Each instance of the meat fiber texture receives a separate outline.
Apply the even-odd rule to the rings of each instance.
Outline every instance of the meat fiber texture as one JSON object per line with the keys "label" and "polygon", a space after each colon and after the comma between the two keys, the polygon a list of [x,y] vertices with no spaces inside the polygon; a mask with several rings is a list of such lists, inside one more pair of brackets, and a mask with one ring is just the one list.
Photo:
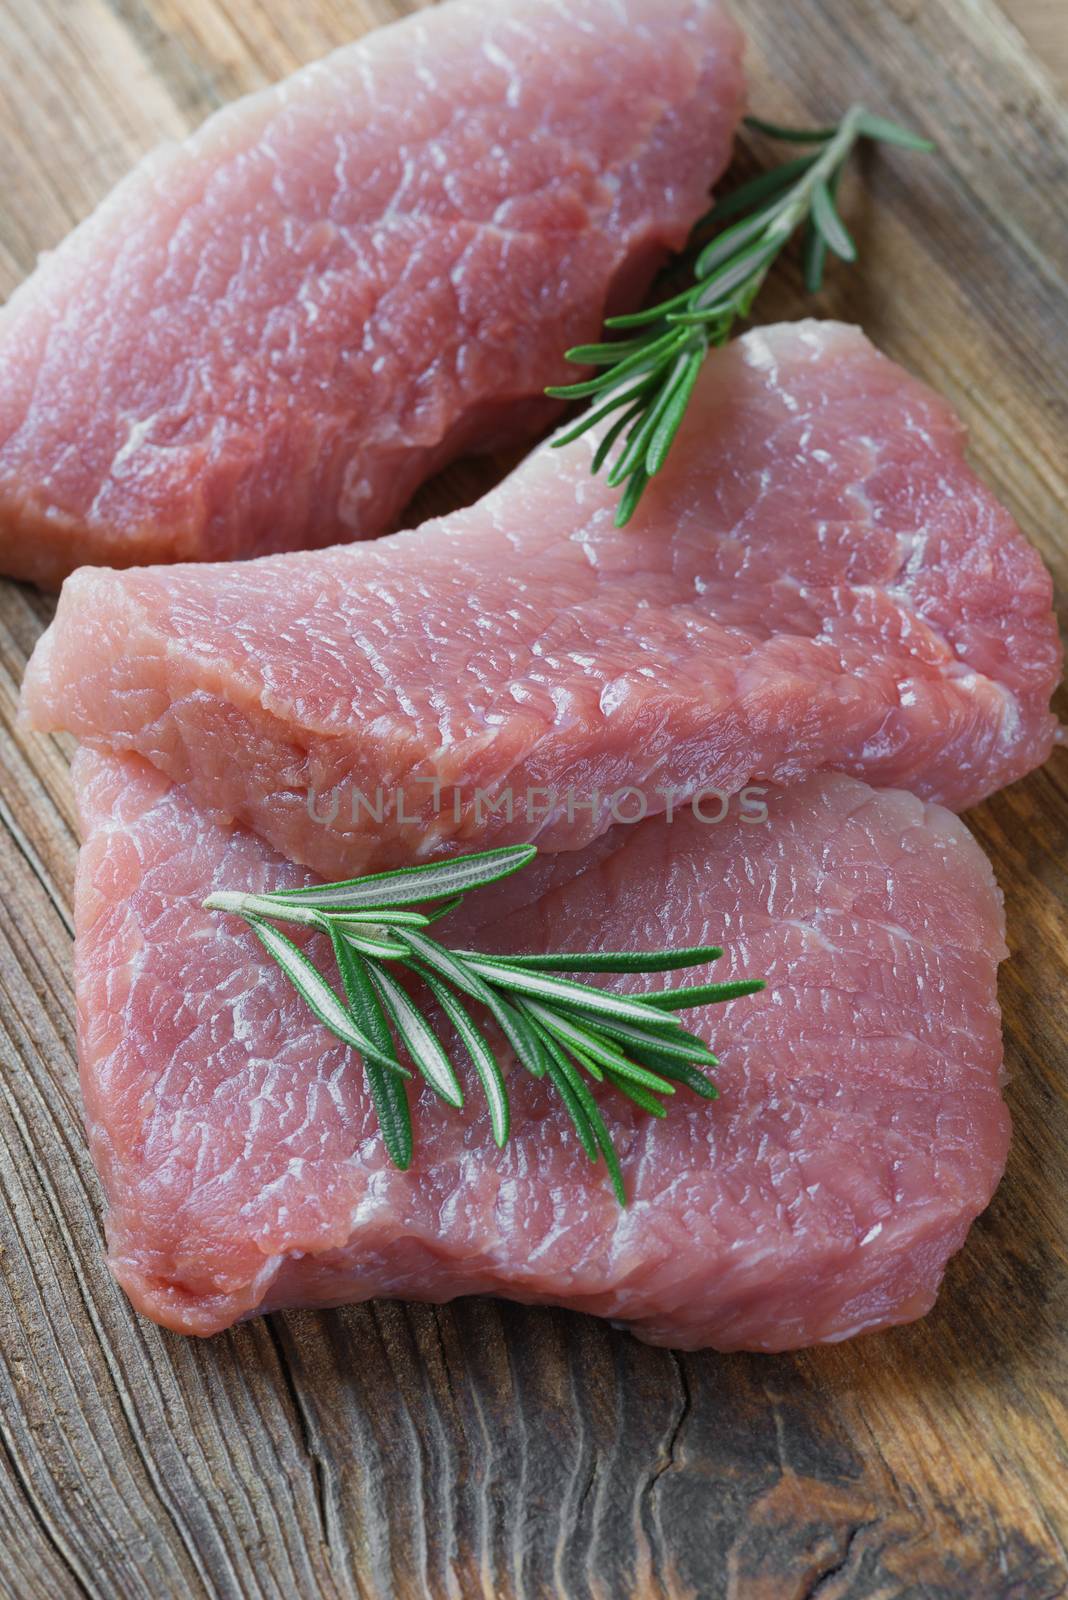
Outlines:
{"label": "meat fiber texture", "polygon": [[528,437],[555,414],[543,387],[575,377],[562,352],[598,335],[606,305],[619,310],[638,299],[665,250],[681,246],[727,161],[742,96],[741,36],[716,0],[453,0],[381,30],[214,116],[192,138],[152,154],[16,293],[0,318],[0,570],[52,586],[77,565],[233,558],[376,535],[391,524],[419,482],[456,453]]}
{"label": "meat fiber texture", "polygon": [[77,573],[26,673],[25,702],[33,724],[144,756],[218,818],[247,824],[287,857],[334,879],[470,845],[532,837],[549,850],[581,848],[619,817],[661,812],[708,785],[731,792],[754,779],[787,783],[829,767],[962,809],[1044,761],[1056,730],[1048,705],[1061,665],[1048,574],[1007,513],[964,462],[962,427],[944,402],[878,352],[852,327],[804,321],[752,333],[709,357],[666,472],[652,484],[632,525],[613,526],[617,494],[590,473],[591,439],[537,452],[479,505],[371,545],[276,557],[248,564]]}
{"label": "meat fiber texture", "polygon": [[[78,872],[76,961],[82,1072],[89,1136],[110,1204],[110,1265],[139,1310],[176,1330],[207,1335],[253,1313],[290,1305],[326,1306],[383,1295],[440,1302],[476,1292],[567,1306],[623,1322],[643,1340],[685,1348],[782,1350],[837,1339],[923,1315],[933,1303],[946,1262],[994,1191],[1005,1161],[1010,1123],[1003,1100],[996,967],[1004,951],[1000,897],[987,862],[961,822],[939,807],[832,774],[768,796],[769,820],[702,825],[689,814],[618,828],[584,852],[543,857],[510,882],[472,897],[441,937],[494,950],[658,946],[722,941],[715,977],[766,976],[769,990],[688,1019],[720,1054],[717,1102],[681,1090],[660,1122],[613,1093],[597,1093],[620,1152],[630,1205],[618,1207],[601,1166],[590,1166],[556,1097],[505,1056],[514,1128],[504,1152],[494,1146],[477,1084],[456,1058],[469,1098],[462,1113],[446,1109],[424,1088],[412,1094],[417,1153],[407,1174],[392,1168],[376,1129],[359,1060],[318,1025],[241,922],[201,909],[209,889],[289,887],[309,879],[244,829],[223,829],[143,762],[81,751],[76,768],[86,841]],[[632,989],[663,985],[663,975],[612,980]]]}

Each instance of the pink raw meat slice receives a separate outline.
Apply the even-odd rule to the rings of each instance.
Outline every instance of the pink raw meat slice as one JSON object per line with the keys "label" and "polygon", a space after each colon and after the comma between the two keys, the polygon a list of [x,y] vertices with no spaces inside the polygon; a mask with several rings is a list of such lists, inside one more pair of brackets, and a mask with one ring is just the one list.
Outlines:
{"label": "pink raw meat slice", "polygon": [[178,1330],[207,1335],[255,1312],[288,1305],[329,1305],[381,1295],[440,1301],[475,1292],[564,1305],[625,1322],[641,1339],[683,1347],[790,1349],[912,1319],[929,1310],[948,1259],[994,1191],[1005,1160],[1010,1124],[1002,1096],[996,967],[1003,950],[1001,901],[987,861],[957,818],[902,792],[874,791],[848,776],[821,776],[769,796],[769,821],[700,825],[689,813],[614,830],[585,852],[544,857],[508,884],[473,897],[442,934],[489,949],[598,948],[723,941],[716,977],[766,975],[768,992],[701,1013],[700,1029],[722,1055],[714,1104],[681,1091],[661,1123],[612,1094],[602,1098],[632,1198],[625,1212],[582,1153],[553,1093],[510,1064],[513,1138],[499,1153],[475,1085],[463,1113],[447,1111],[424,1090],[413,1101],[417,1156],[407,1175],[390,1166],[372,1119],[359,1062],[314,1021],[241,923],[200,908],[210,888],[271,888],[309,880],[244,829],[223,829],[143,762],[82,751],[76,767],[86,839],[79,870],[77,964],[82,1071],[89,1135],[110,1203],[109,1248],[113,1270],[140,1311]]}
{"label": "pink raw meat slice", "polygon": [[[66,584],[55,621],[29,666],[24,696],[33,724],[142,754],[218,817],[246,823],[286,856],[336,878],[476,840],[534,837],[549,849],[579,847],[611,825],[610,796],[636,785],[652,813],[666,810],[668,790],[735,789],[754,778],[788,782],[829,766],[963,808],[1042,762],[1056,733],[1048,702],[1061,666],[1048,574],[1007,513],[964,463],[962,427],[944,402],[872,348],[855,328],[805,321],[751,333],[709,359],[670,463],[627,529],[613,527],[616,494],[590,475],[591,441],[538,452],[477,506],[378,543],[233,565],[80,573]],[[629,796],[616,810],[633,819],[643,799]],[[499,800],[491,814],[477,789]]]}
{"label": "pink raw meat slice", "polygon": [[597,335],[606,309],[638,298],[664,250],[681,246],[727,160],[742,95],[741,36],[717,0],[451,0],[380,31],[213,117],[198,133],[149,157],[13,297],[0,322],[0,570],[52,585],[78,564],[232,558],[375,535],[391,524],[419,482],[460,451],[529,436],[555,413],[541,391],[572,376],[562,352]]}

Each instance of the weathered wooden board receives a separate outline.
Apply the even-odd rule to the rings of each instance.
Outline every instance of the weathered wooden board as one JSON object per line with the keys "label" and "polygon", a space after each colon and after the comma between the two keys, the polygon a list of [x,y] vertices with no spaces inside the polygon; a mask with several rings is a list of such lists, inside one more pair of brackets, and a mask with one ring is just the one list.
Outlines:
{"label": "weathered wooden board", "polygon": [[[939,1307],[923,1324],[794,1359],[669,1355],[583,1317],[471,1301],[441,1310],[392,1304],[267,1318],[205,1344],[179,1339],[136,1319],[101,1265],[100,1196],[80,1132],[73,1048],[69,907],[75,844],[65,742],[23,738],[14,727],[17,682],[51,603],[7,584],[0,589],[0,1427],[0,1594],[19,1600],[74,1596],[485,1597],[729,1597],[733,1600],[1047,1599],[1068,1593],[1068,994],[1068,763],[1062,758],[972,816],[1007,891],[1012,958],[1002,983],[1016,1138],[1004,1186],[950,1271]],[[948,392],[974,428],[974,457],[1044,552],[1068,598],[1068,108],[991,0],[737,0],[751,36],[752,104],[775,118],[828,117],[855,96],[934,133],[942,155],[871,160],[843,198],[863,249],[861,269],[835,272],[821,309],[861,320],[884,347]],[[405,8],[392,0],[0,0],[0,292],[7,292],[150,144],[189,128],[209,109]],[[1060,72],[1068,61],[1062,0],[1011,0],[1018,20],[1036,15]],[[474,495],[485,477],[461,467],[423,505]],[[791,270],[782,272],[762,314],[794,314],[801,302]]]}

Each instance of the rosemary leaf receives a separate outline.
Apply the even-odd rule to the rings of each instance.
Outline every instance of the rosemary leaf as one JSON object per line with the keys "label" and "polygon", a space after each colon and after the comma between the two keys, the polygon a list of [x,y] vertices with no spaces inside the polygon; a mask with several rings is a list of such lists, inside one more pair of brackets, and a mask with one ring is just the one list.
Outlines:
{"label": "rosemary leaf", "polygon": [[856,259],[856,247],[838,212],[828,184],[820,182],[814,189],[812,207],[812,222],[832,250],[842,259],[850,262]]}
{"label": "rosemary leaf", "polygon": [[414,930],[406,931],[405,942],[418,959],[454,987],[487,1006],[492,1003],[493,997],[489,986],[475,969],[472,958],[466,954],[452,952],[435,940]]}
{"label": "rosemary leaf", "polygon": [[[667,350],[675,336],[671,329],[653,339],[639,351],[624,357],[611,371],[608,375],[602,374],[592,379],[571,385],[548,388],[545,392],[553,398],[574,399],[587,397],[615,384],[622,378],[649,365],[655,357]],[[569,360],[571,356],[570,350],[567,354]]]}
{"label": "rosemary leaf", "polygon": [[759,238],[720,266],[716,272],[707,276],[696,303],[696,309],[705,309],[724,299],[732,291],[750,279],[752,275],[777,255],[782,248],[782,240]]}
{"label": "rosemary leaf", "polygon": [[338,931],[331,929],[330,933],[336,961],[350,1012],[361,1030],[383,1056],[388,1059],[395,1072],[409,1078],[412,1073],[397,1060],[393,1039],[386,1017],[371,979],[366,961],[353,949]]}
{"label": "rosemary leaf", "polygon": [[[651,479],[663,470],[689,405],[702,364],[710,349],[726,341],[738,319],[747,317],[774,261],[797,230],[803,233],[803,268],[806,285],[813,292],[822,285],[828,249],[848,262],[856,258],[856,247],[836,205],[836,188],[842,168],[859,139],[871,138],[917,150],[931,150],[929,141],[854,104],[836,126],[813,129],[791,129],[750,117],[747,125],[775,139],[812,146],[811,150],[753,178],[717,204],[694,231],[691,286],[639,312],[607,319],[606,328],[629,336],[573,348],[567,358],[600,369],[594,377],[549,389],[548,395],[571,400],[608,396],[555,437],[555,446],[567,444],[620,408],[624,413],[600,437],[593,460],[594,473],[608,467],[608,487],[622,490],[614,522],[623,527],[633,515]],[[705,236],[709,227],[719,230],[709,241]]]}
{"label": "rosemary leaf", "polygon": [[660,1119],[667,1119],[668,1108],[650,1092],[638,1084],[628,1080],[609,1070],[605,1072],[607,1080],[621,1093],[644,1111]]}
{"label": "rosemary leaf", "polygon": [[616,1200],[620,1206],[625,1208],[628,1203],[624,1180],[617,1153],[599,1109],[590,1096],[592,1110],[587,1116],[605,1161]]}
{"label": "rosemary leaf", "polygon": [[[669,374],[663,383],[659,397],[633,429],[628,438],[627,445],[608,477],[609,484],[615,486],[634,470],[639,461],[644,461],[644,471],[651,475],[648,459],[663,428],[664,419],[676,413],[675,396],[680,380],[685,380],[688,361],[687,351],[683,351],[673,359]],[[677,421],[670,437],[678,427]]]}
{"label": "rosemary leaf", "polygon": [[670,298],[654,305],[631,313],[616,315],[606,319],[605,328],[617,330],[626,330],[630,328],[645,325],[662,320],[666,313],[678,306],[687,303],[693,289],[687,288]]}
{"label": "rosemary leaf", "polygon": [[429,925],[440,920],[459,907],[463,900],[463,894],[461,893],[430,907],[424,913],[426,921]]}
{"label": "rosemary leaf", "polygon": [[652,411],[636,412],[626,435],[623,448],[617,460],[608,473],[609,487],[616,487],[633,473],[644,470],[644,458],[663,409],[665,398],[662,390],[659,397],[655,402]]}
{"label": "rosemary leaf", "polygon": [[644,401],[639,399],[623,413],[621,417],[607,430],[598,445],[591,463],[591,475],[595,476],[601,469],[620,435],[632,425],[641,415],[644,409]]}
{"label": "rosemary leaf", "polygon": [[858,120],[858,128],[862,135],[878,142],[886,143],[917,152],[932,153],[936,148],[934,142],[893,121],[864,111]]}
{"label": "rosemary leaf", "polygon": [[510,1130],[510,1110],[506,1085],[491,1045],[476,1025],[462,1004],[432,972],[424,969],[420,974],[453,1027],[470,1058],[481,1081],[488,1103],[494,1140],[499,1148],[507,1143]]}
{"label": "rosemary leaf", "polygon": [[533,1077],[543,1078],[547,1070],[548,1060],[542,1040],[523,1010],[491,991],[491,997],[488,1006],[520,1063]]}
{"label": "rosemary leaf", "polygon": [[647,1050],[633,1047],[631,1055],[643,1065],[663,1077],[679,1083],[702,1098],[709,1100],[719,1099],[719,1092],[715,1084],[698,1068],[691,1063],[673,1060],[663,1056],[654,1050]]}
{"label": "rosemary leaf", "polygon": [[722,1002],[760,992],[766,987],[762,980],[738,980],[731,982],[703,984],[653,992],[643,997],[648,1005],[669,1010],[676,1010]]}
{"label": "rosemary leaf", "polygon": [[[498,963],[538,971],[554,971],[619,973],[669,971],[713,962],[723,956],[723,949],[717,946],[694,946],[675,949],[649,949],[624,952],[559,952],[494,956],[493,960]],[[460,951],[459,955],[476,956],[478,952]],[[653,1000],[654,995],[643,996],[647,1002]]]}
{"label": "rosemary leaf", "polygon": [[520,1062],[535,1077],[543,1077],[545,1070],[544,1056],[537,1037],[520,1011],[512,1006],[487,983],[467,955],[461,956],[446,949],[435,941],[414,932],[407,935],[407,941],[421,964],[465,994],[484,1005],[497,1022]]}
{"label": "rosemary leaf", "polygon": [[717,224],[722,224],[758,205],[778,196],[796,180],[809,172],[818,160],[817,156],[802,156],[782,164],[753,178],[716,203],[709,220]]}
{"label": "rosemary leaf", "polygon": [[645,341],[638,339],[631,341],[614,343],[608,342],[573,347],[567,353],[567,359],[575,364],[588,365],[613,365],[622,358],[636,351],[645,349]]}
{"label": "rosemary leaf", "polygon": [[490,884],[525,867],[537,853],[534,845],[516,845],[458,857],[438,863],[396,870],[331,884],[277,892],[271,899],[334,911],[356,911],[380,906],[394,908],[440,898],[449,898]]}
{"label": "rosemary leaf", "polygon": [[[615,1148],[596,1102],[576,1069],[551,1035],[545,1034],[545,1044],[555,1067],[554,1082],[565,1099],[573,1121],[579,1126],[575,1116],[576,1106],[584,1121],[585,1128],[592,1136],[595,1145],[592,1153],[584,1140],[584,1146],[591,1160],[596,1160],[598,1151],[603,1155],[617,1202],[625,1208],[627,1201],[624,1181]],[[571,1097],[570,1101],[566,1098],[568,1089]]]}
{"label": "rosemary leaf", "polygon": [[[655,1073],[631,1061],[612,1046],[563,1014],[555,1012],[536,1002],[528,1002],[527,1007],[542,1027],[568,1048],[574,1046],[603,1066],[607,1067],[628,1078],[658,1092],[672,1093],[670,1086],[662,1084]],[[650,1040],[650,1048],[655,1048],[655,1040]]]}
{"label": "rosemary leaf", "polygon": [[[682,1031],[675,1035],[668,1036],[621,1024],[598,1020],[595,1033],[604,1043],[657,1050],[664,1058],[693,1062],[712,1067],[717,1059],[700,1040]],[[577,1013],[568,1012],[570,1019],[581,1024],[583,1020]]]}
{"label": "rosemary leaf", "polygon": [[370,930],[365,934],[357,932],[349,925],[342,930],[342,936],[346,942],[363,955],[376,960],[392,960],[404,955],[404,946],[391,939],[376,939]]}
{"label": "rosemary leaf", "polygon": [[633,516],[650,480],[649,475],[644,467],[636,467],[633,472],[621,498],[614,520],[616,527],[626,526]]}
{"label": "rosemary leaf", "polygon": [[802,267],[804,284],[807,292],[814,294],[819,292],[822,287],[828,248],[827,238],[814,225],[810,218],[804,226],[802,253]]}
{"label": "rosemary leaf", "polygon": [[482,977],[505,989],[510,989],[554,1003],[564,1004],[596,1016],[634,1021],[654,1028],[665,1023],[677,1027],[674,1019],[650,1017],[644,1001],[592,986],[579,984],[546,974],[525,971],[496,963],[491,957],[471,956],[468,961]]}
{"label": "rosemary leaf", "polygon": [[421,928],[431,924],[432,918],[422,913],[400,909],[376,908],[371,910],[340,912],[332,912],[330,918],[331,924],[343,928],[349,928],[358,933],[366,925],[379,925],[385,927]]}
{"label": "rosemary leaf", "polygon": [[[709,277],[715,269],[724,262],[734,257],[738,248],[766,229],[769,215],[768,211],[762,211],[733,225],[706,245],[695,262],[694,271],[695,277],[703,280]],[[689,291],[684,298],[689,299]]]}
{"label": "rosemary leaf", "polygon": [[331,987],[304,953],[286,936],[272,926],[250,915],[247,920],[257,938],[319,1020],[342,1041],[391,1070],[395,1067],[392,1059],[377,1048],[373,1041],[358,1029],[347,1007],[342,1005]]}
{"label": "rosemary leaf", "polygon": [[[579,1066],[596,1082],[600,1083],[605,1081],[607,1072],[595,1059],[572,1045],[570,1051],[572,1057]],[[552,1037],[547,1034],[545,1039]]]}
{"label": "rosemary leaf", "polygon": [[554,437],[554,446],[558,448],[570,443],[586,432],[590,426],[599,423],[621,407],[628,407],[630,403],[643,397],[648,387],[648,378],[628,388],[620,390],[613,394],[607,402],[585,415],[571,428],[562,432]]}
{"label": "rosemary leaf", "polygon": [[[396,1073],[385,1071],[376,1060],[365,1057],[364,1064],[373,1102],[387,1152],[393,1164],[400,1170],[408,1170],[413,1156],[413,1134],[406,1090],[396,1074],[411,1075],[397,1061]],[[342,983],[353,1014],[360,1019],[367,1034],[386,1055],[393,1052],[392,1036],[365,963],[340,936],[332,931],[331,935]]]}
{"label": "rosemary leaf", "polygon": [[835,135],[838,129],[836,125],[813,130],[794,129],[774,124],[752,116],[747,116],[744,121],[747,127],[780,141],[799,143],[824,143]]}
{"label": "rosemary leaf", "polygon": [[585,1152],[591,1163],[597,1163],[599,1152],[599,1145],[588,1118],[587,1111],[581,1097],[582,1081],[564,1052],[560,1050],[551,1036],[545,1035],[543,1042],[547,1063],[547,1074],[563,1101]]}
{"label": "rosemary leaf", "polygon": [[463,1093],[448,1056],[424,1017],[403,989],[383,967],[375,963],[369,966],[370,975],[406,1049],[422,1075],[442,1100],[458,1109],[463,1105]]}
{"label": "rosemary leaf", "polygon": [[[269,918],[278,915],[278,896],[224,891],[211,894],[202,904],[206,909],[238,915],[248,920]],[[287,920],[299,925],[321,928],[321,920],[316,908],[310,907],[294,907],[294,914],[285,916]]]}
{"label": "rosemary leaf", "polygon": [[656,475],[664,465],[699,376],[704,357],[703,348],[691,352],[683,358],[680,376],[675,385],[670,404],[658,420],[656,429],[650,441],[644,467],[650,477]]}

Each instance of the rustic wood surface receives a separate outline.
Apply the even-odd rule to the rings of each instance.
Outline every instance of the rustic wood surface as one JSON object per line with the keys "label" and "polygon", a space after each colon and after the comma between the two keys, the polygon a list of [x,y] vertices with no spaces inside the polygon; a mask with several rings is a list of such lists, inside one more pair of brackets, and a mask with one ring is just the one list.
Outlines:
{"label": "rustic wood surface", "polygon": [[1068,86],[1068,17],[1063,0],[1001,0],[1003,9],[1023,33],[1034,54],[1041,60],[1048,74],[1058,82],[1062,89]]}
{"label": "rustic wood surface", "polygon": [[[14,727],[18,681],[52,604],[30,590],[0,585],[0,1465],[0,1593],[12,1600],[144,1596],[400,1597],[729,1597],[733,1600],[1048,1600],[1068,1593],[1068,997],[1068,764],[1063,756],[971,817],[1006,890],[1013,957],[1002,979],[1015,1140],[1004,1185],[950,1271],[938,1308],[923,1324],[794,1358],[679,1356],[650,1349],[590,1318],[475,1301],[440,1309],[381,1303],[328,1314],[275,1315],[203,1344],[136,1320],[101,1262],[101,1197],[81,1136],[73,1046],[70,895],[76,844],[64,740],[25,739]],[[861,245],[863,267],[834,273],[822,309],[861,321],[885,348],[946,391],[972,425],[975,459],[1040,547],[1068,599],[1068,108],[1068,25],[1063,0],[1006,0],[1017,23],[1035,28],[1034,55],[991,0],[738,0],[751,38],[752,105],[779,120],[827,115],[855,96],[933,133],[941,156],[870,159],[843,197]],[[0,0],[0,293],[6,293],[148,146],[192,127],[208,110],[406,8],[396,0]],[[458,468],[422,502],[438,507],[479,491],[482,469]],[[763,315],[797,311],[796,272],[781,273]],[[741,171],[768,154],[757,146],[740,154]]]}

